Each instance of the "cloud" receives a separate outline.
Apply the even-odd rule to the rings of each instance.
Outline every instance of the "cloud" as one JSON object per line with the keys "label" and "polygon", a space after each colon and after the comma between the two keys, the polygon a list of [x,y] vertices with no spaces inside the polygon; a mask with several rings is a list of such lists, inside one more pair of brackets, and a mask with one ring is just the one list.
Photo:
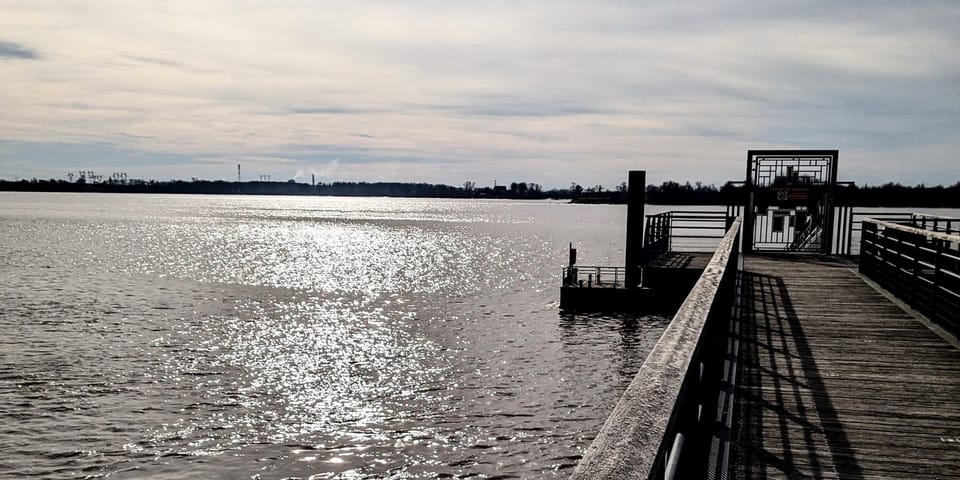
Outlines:
{"label": "cloud", "polygon": [[173,68],[187,68],[184,64],[178,61],[161,58],[138,55],[125,55],[123,57],[135,62],[157,65]]}
{"label": "cloud", "polygon": [[35,60],[40,58],[40,55],[35,51],[27,47],[17,43],[0,41],[0,59],[6,58],[15,59],[26,59]]}
{"label": "cloud", "polygon": [[[85,146],[110,144],[121,154],[104,156],[119,163],[125,154],[158,159],[155,164],[133,162],[128,168],[164,172],[160,177],[213,175],[239,160],[278,179],[340,159],[335,175],[459,184],[466,179],[517,179],[557,186],[573,182],[617,185],[628,168],[648,168],[650,180],[687,179],[718,183],[741,175],[744,150],[758,146],[840,148],[842,176],[854,179],[880,170],[897,176],[888,180],[940,183],[955,171],[960,104],[960,32],[954,26],[960,19],[952,2],[925,2],[922,7],[888,3],[869,8],[845,2],[821,2],[801,7],[750,0],[715,3],[586,1],[527,2],[410,0],[401,2],[285,0],[267,3],[212,0],[65,2],[55,8],[39,2],[0,2],[0,30],[43,54],[43,62],[0,62],[0,135],[19,144],[17,158],[44,157],[52,144],[69,159],[72,144],[82,158]],[[896,167],[896,155],[919,158],[917,171]],[[9,174],[11,164],[0,151],[0,174]],[[176,167],[164,169],[165,159],[176,159]]]}
{"label": "cloud", "polygon": [[286,109],[287,113],[300,114],[310,114],[333,115],[349,114],[372,113],[374,112],[369,109],[342,107],[327,106],[329,107],[293,107]]}

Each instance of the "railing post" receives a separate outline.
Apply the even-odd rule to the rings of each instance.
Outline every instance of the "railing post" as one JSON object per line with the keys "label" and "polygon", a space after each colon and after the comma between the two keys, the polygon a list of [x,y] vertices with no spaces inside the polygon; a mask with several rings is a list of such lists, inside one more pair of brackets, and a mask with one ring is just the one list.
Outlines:
{"label": "railing post", "polygon": [[913,251],[912,253],[913,259],[911,285],[911,292],[912,300],[915,302],[919,294],[919,281],[921,274],[921,265],[920,261],[921,247],[922,243],[926,240],[924,236],[916,235],[913,244]]}
{"label": "railing post", "polygon": [[[904,279],[905,273],[904,273],[906,261],[906,253],[904,250],[903,241],[902,237],[896,234],[896,231],[893,231],[894,237],[896,241],[895,251],[896,255],[896,271],[898,288],[902,296],[905,292],[903,289]],[[886,233],[890,233],[885,230]]]}
{"label": "railing post", "polygon": [[669,213],[665,213],[661,221],[661,229],[660,233],[661,237],[661,244],[667,247],[661,247],[665,249],[663,250],[669,249]]}
{"label": "railing post", "polygon": [[941,307],[939,299],[940,299],[940,287],[941,265],[941,259],[944,253],[946,241],[941,239],[934,239],[935,251],[933,262],[934,271],[933,274],[933,292],[931,300],[931,311],[932,309],[934,319],[939,316]]}
{"label": "railing post", "polygon": [[666,251],[671,251],[672,249],[673,236],[672,227],[672,212],[668,214],[666,220],[666,224],[665,233],[667,238],[666,247]]}
{"label": "railing post", "polygon": [[877,225],[875,232],[875,239],[877,250],[877,256],[879,275],[889,281],[891,269],[889,266],[888,256],[889,257],[886,238],[883,234],[881,229]]}
{"label": "railing post", "polygon": [[874,224],[867,222],[861,222],[861,231],[859,267],[859,271],[862,273],[867,274],[870,269],[870,264],[873,254],[873,244],[872,235],[875,227]]}
{"label": "railing post", "polygon": [[[849,217],[849,227],[847,230],[847,247],[848,255],[852,255],[852,242],[854,226],[854,212],[852,207],[848,207],[850,208]],[[861,239],[861,245],[862,243],[862,237]]]}

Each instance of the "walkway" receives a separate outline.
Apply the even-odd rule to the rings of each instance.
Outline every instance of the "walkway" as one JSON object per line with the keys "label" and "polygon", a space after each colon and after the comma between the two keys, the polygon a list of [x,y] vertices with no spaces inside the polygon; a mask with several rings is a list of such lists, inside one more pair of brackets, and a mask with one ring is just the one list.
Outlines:
{"label": "walkway", "polygon": [[855,265],[832,258],[751,256],[744,259],[740,357],[737,396],[739,405],[734,425],[733,477],[739,479],[826,478],[855,479],[960,479],[960,351],[864,282],[854,271]]}

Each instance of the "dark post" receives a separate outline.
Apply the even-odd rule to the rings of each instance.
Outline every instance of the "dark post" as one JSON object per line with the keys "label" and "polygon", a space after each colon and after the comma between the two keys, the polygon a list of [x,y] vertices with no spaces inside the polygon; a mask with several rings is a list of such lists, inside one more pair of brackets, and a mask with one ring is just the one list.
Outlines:
{"label": "dark post", "polygon": [[745,254],[753,253],[755,210],[754,201],[753,182],[752,177],[754,150],[748,150],[747,155],[747,159],[745,185],[745,193],[746,193],[742,226],[742,252]]}
{"label": "dark post", "polygon": [[626,242],[625,249],[625,287],[634,288],[640,285],[643,238],[646,183],[645,180],[645,171],[639,170],[630,170],[628,181],[628,197]]}
{"label": "dark post", "polygon": [[824,229],[821,253],[829,255],[832,251],[833,227],[834,217],[835,213],[834,208],[834,201],[835,189],[838,177],[838,150],[830,150],[825,152],[827,156],[832,157],[832,162],[830,168],[830,176],[826,188],[826,193],[824,199]]}

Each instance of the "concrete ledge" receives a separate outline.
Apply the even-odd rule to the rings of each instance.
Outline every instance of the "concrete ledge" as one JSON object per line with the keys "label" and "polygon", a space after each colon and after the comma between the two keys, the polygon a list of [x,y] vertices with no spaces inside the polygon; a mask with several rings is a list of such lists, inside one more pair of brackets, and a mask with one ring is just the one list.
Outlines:
{"label": "concrete ledge", "polygon": [[677,417],[677,407],[686,388],[687,374],[701,343],[702,334],[725,273],[735,259],[741,220],[736,218],[696,284],[628,387],[574,471],[571,479],[647,479],[653,477],[661,455],[673,441],[671,433]]}

